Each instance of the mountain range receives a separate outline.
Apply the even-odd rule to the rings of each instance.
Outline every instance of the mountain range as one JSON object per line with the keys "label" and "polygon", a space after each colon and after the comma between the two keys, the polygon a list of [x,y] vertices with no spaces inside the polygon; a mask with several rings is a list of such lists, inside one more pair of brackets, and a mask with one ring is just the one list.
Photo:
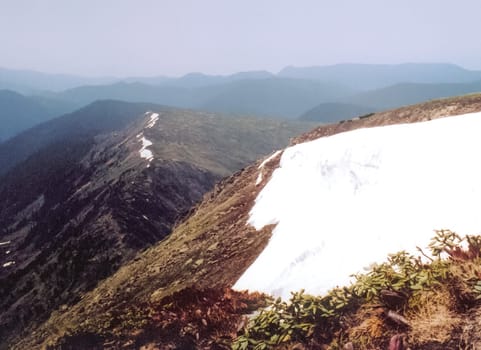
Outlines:
{"label": "mountain range", "polygon": [[175,109],[149,104],[137,104],[115,101],[99,101],[80,110],[40,125],[9,140],[3,154],[21,155],[2,169],[10,168],[0,177],[0,251],[0,290],[2,310],[0,318],[2,340],[22,333],[22,329],[31,329],[46,320],[53,310],[77,303],[84,293],[90,290],[141,251],[168,236],[174,225],[223,177],[231,174],[263,155],[287,144],[290,137],[310,128],[312,124],[261,119],[225,117],[217,114]]}
{"label": "mountain range", "polygon": [[384,64],[339,64],[327,66],[307,67],[286,67],[278,73],[278,76],[283,77],[324,81],[331,81],[346,85],[352,88],[362,90],[369,90],[378,89],[401,83],[431,84],[448,83],[468,83],[477,80],[481,80],[481,71],[476,71],[468,70],[454,64],[438,63],[407,63],[403,64],[392,65]]}
{"label": "mountain range", "polygon": [[[415,243],[423,244],[434,228],[450,215],[462,214],[463,222],[455,221],[460,227],[478,230],[476,208],[467,201],[464,206],[454,185],[465,181],[462,193],[472,193],[477,175],[456,170],[474,163],[459,156],[459,151],[451,143],[454,127],[459,127],[457,136],[470,135],[455,146],[468,151],[478,130],[469,125],[478,121],[481,108],[481,95],[467,97],[446,99],[375,114],[362,118],[319,127],[292,140],[290,147],[273,152],[217,183],[183,219],[179,218],[171,233],[163,240],[153,243],[161,232],[162,195],[174,199],[184,185],[177,183],[171,194],[162,186],[189,177],[188,184],[211,186],[221,172],[208,170],[206,157],[197,164],[195,152],[204,155],[202,133],[191,136],[192,148],[172,153],[166,148],[185,133],[172,135],[169,125],[181,116],[199,124],[203,119],[180,110],[147,112],[125,130],[100,138],[66,178],[66,186],[60,192],[65,204],[60,213],[57,197],[48,204],[47,195],[37,197],[27,205],[9,205],[16,219],[1,225],[15,231],[3,233],[2,238],[18,262],[15,272],[2,279],[3,325],[2,346],[16,349],[45,347],[56,348],[125,348],[214,348],[212,340],[194,335],[196,329],[209,329],[209,312],[217,314],[218,304],[211,304],[209,311],[193,309],[191,314],[181,314],[193,322],[178,328],[168,328],[172,337],[162,338],[162,322],[177,317],[175,305],[183,305],[182,294],[194,303],[198,294],[208,304],[208,297],[192,290],[209,290],[212,296],[228,287],[257,290],[284,296],[300,286],[320,292],[319,283],[330,288],[340,282],[331,280],[333,275],[344,280],[363,266],[349,264],[343,253],[372,261],[392,252],[392,247],[383,243],[410,235],[410,249],[416,250]],[[404,220],[404,200],[418,202],[431,201],[416,220]],[[445,176],[433,183],[432,173],[418,174],[408,167],[427,167],[440,165]],[[460,319],[457,328],[470,327],[480,318],[474,314],[480,307],[473,303],[469,316]],[[85,279],[62,280],[66,272],[71,276],[90,276],[89,281],[99,281],[98,286],[81,284]],[[378,203],[366,201],[365,192],[370,190],[384,198]],[[57,220],[49,219],[50,225],[61,225],[56,229],[42,223],[47,208]],[[31,300],[37,305],[34,320],[27,318]],[[131,251],[136,244],[151,247],[134,255]],[[342,276],[333,269],[335,261],[347,269]],[[407,145],[393,136],[409,141],[419,139],[424,148],[413,142]],[[451,201],[444,204],[438,197],[440,186],[444,186],[443,198]],[[329,258],[327,263],[311,265],[320,257]],[[349,229],[329,235],[332,230],[347,225]],[[388,324],[385,335],[400,329]],[[439,218],[435,212],[454,206]],[[117,271],[94,268],[121,266]],[[446,167],[442,159],[454,162],[452,168]],[[190,144],[184,140],[175,142],[176,146]],[[235,329],[244,327],[236,317]],[[234,293],[219,300],[234,300]],[[369,240],[361,239],[367,233],[375,236]],[[152,155],[142,153],[146,144]],[[38,254],[31,247],[43,245]],[[398,219],[400,227],[389,229]],[[407,328],[405,332],[412,335],[416,329]],[[391,172],[389,165],[401,167]],[[322,247],[332,244],[336,244],[326,251]],[[452,347],[439,343],[439,349]],[[432,147],[424,142],[431,137]],[[384,148],[376,148],[380,139]],[[358,250],[372,252],[358,255]],[[241,126],[236,124],[230,135]],[[217,339],[215,347],[223,348]],[[401,128],[411,136],[402,135]],[[167,167],[174,172],[169,177]],[[450,200],[452,194],[460,200]],[[395,185],[389,182],[395,176]]]}
{"label": "mountain range", "polygon": [[[410,307],[419,287],[413,283],[401,288],[384,285],[362,294],[356,290],[367,279],[358,274],[363,267],[379,261],[398,246],[414,254],[417,244],[426,245],[432,230],[450,228],[477,235],[475,199],[479,175],[474,163],[481,98],[481,75],[450,64],[338,65],[329,67],[287,68],[276,74],[259,71],[212,77],[197,72],[182,77],[86,78],[0,70],[0,86],[18,90],[0,90],[0,349],[249,349],[285,342],[287,347],[321,348],[339,339],[361,339],[348,329],[365,329],[363,316],[383,330],[371,347],[387,347],[388,333],[426,349],[451,349],[453,345],[424,332],[424,337],[441,345],[437,348],[415,338],[415,320],[421,312]],[[442,307],[448,320],[438,334],[450,334],[459,348],[462,339],[477,340],[468,329],[481,318],[475,287],[481,284],[481,271],[457,273],[475,263],[481,254],[477,238],[468,238],[468,252],[443,238],[445,252],[452,258],[439,262],[421,251],[434,267],[453,269],[424,279],[454,286],[442,291]],[[262,333],[267,327],[264,317],[279,317],[265,310],[292,310],[285,302],[291,294],[301,289],[314,294],[322,293],[330,304],[328,313],[346,309],[347,328],[341,322],[328,323],[337,330],[308,337],[290,338],[292,334]],[[301,294],[293,294],[294,304],[313,305],[318,302]],[[272,303],[249,324],[245,316]],[[390,325],[393,311],[401,325]],[[417,270],[430,268],[410,260]],[[386,301],[381,294],[387,292],[396,300]],[[295,333],[308,323],[293,324]],[[332,300],[342,304],[331,311]],[[373,312],[372,299],[381,304]],[[353,286],[348,275],[357,274]],[[430,316],[440,312],[434,304]]]}
{"label": "mountain range", "polygon": [[0,129],[0,143],[12,137],[22,131],[42,122],[62,114],[71,110],[71,106],[67,103],[62,101],[39,96],[33,97],[28,97],[13,91],[7,90],[0,90],[0,119],[2,127]]}
{"label": "mountain range", "polygon": [[450,64],[413,64],[388,65],[346,64],[305,68],[287,67],[276,74],[263,71],[243,72],[224,76],[193,73],[177,78],[159,76],[155,77],[99,78],[86,78],[64,75],[54,75],[28,71],[0,70],[0,88],[10,89],[22,95],[16,97],[25,99],[24,107],[32,104],[37,111],[29,114],[29,118],[23,117],[21,109],[17,110],[18,104],[12,99],[0,99],[2,129],[0,141],[5,140],[43,121],[78,109],[97,100],[108,99],[122,100],[128,102],[143,102],[229,114],[294,119],[298,118],[314,120],[324,123],[333,122],[389,108],[393,108],[437,98],[480,92],[481,73]]}
{"label": "mountain range", "polygon": [[368,90],[380,88],[404,82],[423,83],[464,83],[481,79],[481,71],[469,70],[453,64],[443,63],[420,63],[388,64],[354,64],[347,63],[323,66],[301,67],[287,66],[276,74],[265,71],[253,71],[241,72],[229,75],[209,75],[201,73],[189,73],[178,78],[164,76],[142,77],[128,77],[124,78],[114,77],[86,77],[64,74],[51,74],[25,70],[0,69],[0,88],[7,88],[29,94],[36,91],[52,91],[56,92],[87,85],[106,85],[121,81],[129,83],[134,82],[143,83],[151,85],[163,85],[189,88],[219,85],[241,80],[269,79],[274,77],[331,82],[335,82],[355,89]]}

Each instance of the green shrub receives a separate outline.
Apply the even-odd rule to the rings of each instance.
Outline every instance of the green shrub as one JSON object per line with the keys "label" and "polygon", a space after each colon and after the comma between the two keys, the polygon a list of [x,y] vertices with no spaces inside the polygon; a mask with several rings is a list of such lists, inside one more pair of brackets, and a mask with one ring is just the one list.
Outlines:
{"label": "green shrub", "polygon": [[[323,296],[306,295],[303,290],[293,294],[288,302],[277,299],[250,321],[240,336],[233,342],[232,350],[244,350],[251,349],[258,350],[272,348],[283,344],[298,343],[310,346],[317,344],[339,344],[339,339],[346,338],[343,320],[357,312],[361,306],[370,305],[387,309],[393,308],[384,296],[388,292],[398,296],[402,304],[398,305],[401,312],[409,308],[415,309],[417,301],[424,300],[418,296],[447,284],[454,285],[453,295],[460,294],[461,289],[471,299],[481,300],[481,236],[467,236],[463,238],[450,230],[441,230],[436,233],[429,246],[432,257],[426,255],[419,249],[424,258],[415,256],[403,251],[389,255],[386,262],[373,266],[368,273],[355,275],[355,282],[348,287],[334,289]],[[463,247],[464,242],[468,248]]]}

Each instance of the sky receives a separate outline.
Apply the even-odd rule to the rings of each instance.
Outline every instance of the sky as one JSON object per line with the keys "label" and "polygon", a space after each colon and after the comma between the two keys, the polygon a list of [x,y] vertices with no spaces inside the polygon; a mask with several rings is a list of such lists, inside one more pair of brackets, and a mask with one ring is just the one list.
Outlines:
{"label": "sky", "polygon": [[481,4],[479,0],[440,1],[434,0],[212,0],[0,0],[0,67],[92,76],[152,76],[157,75],[178,76],[191,72],[201,72],[209,74],[224,74],[252,70],[267,70],[275,73],[287,65],[302,66],[325,65],[343,63],[449,62],[473,69],[481,69],[481,46],[479,41]]}

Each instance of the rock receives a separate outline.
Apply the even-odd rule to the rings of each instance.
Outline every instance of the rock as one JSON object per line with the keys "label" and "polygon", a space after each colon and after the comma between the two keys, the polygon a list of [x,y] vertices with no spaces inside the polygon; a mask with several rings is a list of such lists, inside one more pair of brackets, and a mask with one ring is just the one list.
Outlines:
{"label": "rock", "polygon": [[407,296],[403,293],[395,291],[389,290],[382,290],[380,294],[380,297],[383,303],[388,307],[393,309],[397,309],[404,305],[405,304],[407,300]]}
{"label": "rock", "polygon": [[404,339],[404,335],[399,335],[399,334],[393,336],[390,341],[388,350],[408,350],[405,348]]}

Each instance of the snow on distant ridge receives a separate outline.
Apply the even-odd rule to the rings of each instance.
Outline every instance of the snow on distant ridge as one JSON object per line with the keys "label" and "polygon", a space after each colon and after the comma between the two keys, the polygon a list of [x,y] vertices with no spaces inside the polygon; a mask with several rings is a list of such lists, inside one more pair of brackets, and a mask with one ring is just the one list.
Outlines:
{"label": "snow on distant ridge", "polygon": [[323,293],[336,286],[346,285],[352,280],[350,276],[375,262],[383,262],[388,254],[403,250],[416,253],[416,246],[425,247],[434,234],[433,230],[447,228],[462,234],[481,234],[481,218],[478,204],[481,197],[481,165],[478,160],[481,147],[481,112],[439,119],[426,122],[361,129],[322,138],[287,148],[282,155],[279,166],[258,196],[247,222],[258,230],[269,224],[277,223],[268,245],[237,282],[233,288],[261,291],[288,299],[291,291],[305,290],[309,293]]}
{"label": "snow on distant ridge", "polygon": [[[147,149],[147,148],[153,144],[150,140],[146,139],[143,133],[144,132],[142,132],[137,135],[137,138],[141,138],[142,146],[139,152],[140,153],[140,157],[146,159],[149,163],[148,168],[150,165],[150,163],[153,159],[153,154],[151,150]],[[150,117],[149,122],[146,127],[146,128],[150,128],[154,127],[159,118],[159,114],[157,113],[149,112],[144,113],[147,115],[147,114],[151,113]]]}
{"label": "snow on distant ridge", "polygon": [[152,113],[150,117],[150,119],[148,125],[147,124],[146,128],[151,128],[155,125],[159,118],[159,114],[157,113]]}
{"label": "snow on distant ridge", "polygon": [[5,263],[1,266],[3,267],[7,267],[11,266],[15,264],[15,261],[9,261]]}
{"label": "snow on distant ridge", "polygon": [[152,151],[151,151],[146,148],[150,146],[153,144],[150,140],[146,139],[142,132],[136,136],[141,139],[142,145],[141,149],[139,150],[140,156],[140,157],[145,159],[150,163],[153,159],[153,155]]}

